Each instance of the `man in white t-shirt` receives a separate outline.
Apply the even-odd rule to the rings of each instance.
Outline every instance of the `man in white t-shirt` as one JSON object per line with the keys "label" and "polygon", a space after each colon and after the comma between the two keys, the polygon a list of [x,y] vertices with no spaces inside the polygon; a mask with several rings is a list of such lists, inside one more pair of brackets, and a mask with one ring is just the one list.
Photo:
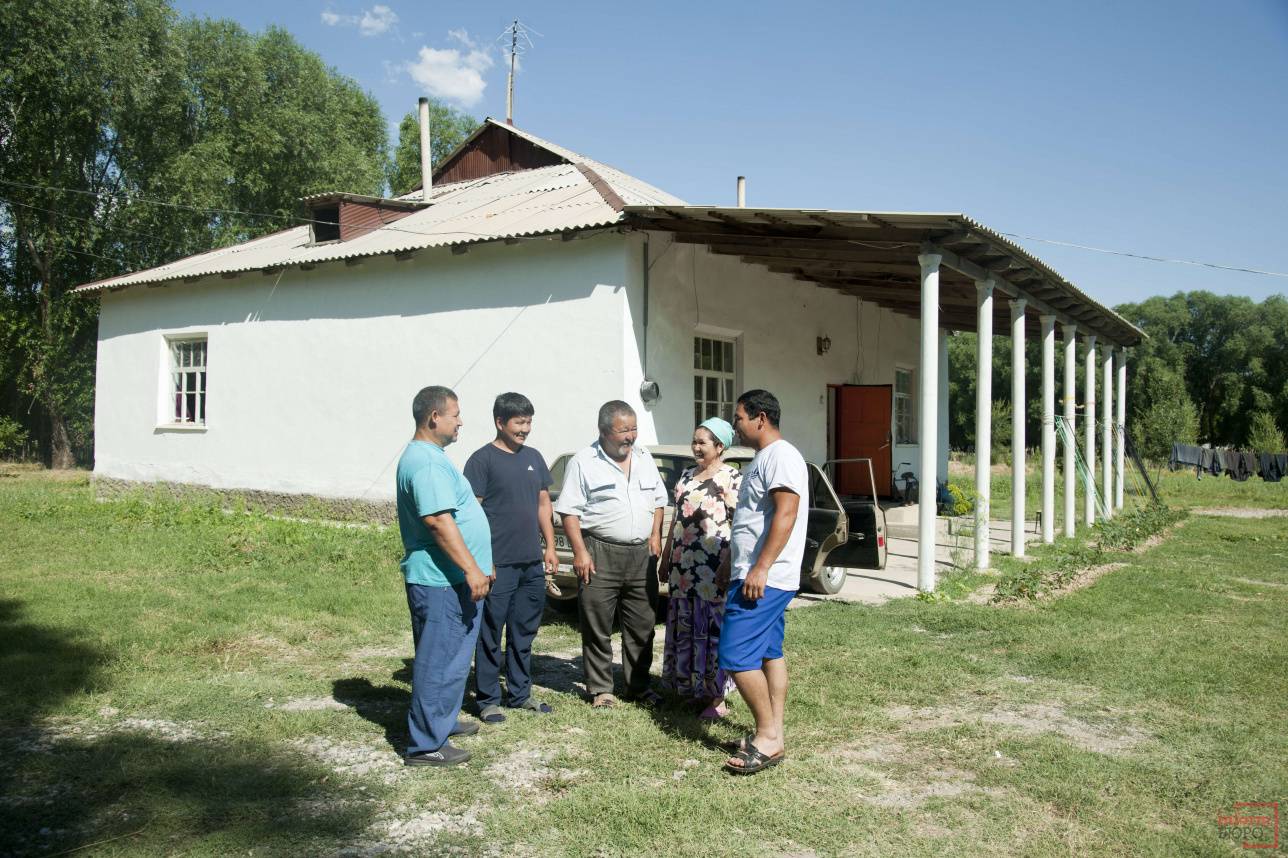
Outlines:
{"label": "man in white t-shirt", "polygon": [[777,399],[765,390],[750,390],[739,397],[732,424],[744,444],[758,451],[752,462],[742,470],[742,482],[732,524],[730,562],[720,573],[730,579],[719,645],[719,666],[731,675],[755,718],[756,732],[746,737],[724,767],[734,774],[755,774],[784,760],[784,708],[788,682],[783,650],[786,607],[798,590],[806,540],[809,472],[801,453],[781,436],[779,425],[781,413]]}

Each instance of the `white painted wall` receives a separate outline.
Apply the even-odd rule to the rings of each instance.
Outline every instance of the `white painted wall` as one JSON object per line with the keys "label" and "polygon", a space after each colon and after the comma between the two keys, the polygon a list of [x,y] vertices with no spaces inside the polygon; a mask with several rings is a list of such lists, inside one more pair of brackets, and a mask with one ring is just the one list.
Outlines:
{"label": "white painted wall", "polygon": [[[783,405],[783,432],[812,461],[823,461],[827,452],[827,384],[893,384],[895,365],[911,367],[918,382],[918,321],[835,292],[742,262],[735,257],[710,253],[704,246],[672,242],[668,234],[652,234],[649,239],[649,297],[648,374],[661,385],[662,398],[648,410],[657,439],[665,443],[684,443],[693,429],[692,337],[702,333],[739,339],[739,391],[759,386],[774,393]],[[636,234],[626,267],[636,339],[642,341],[643,235]],[[898,446],[892,452],[892,466],[907,460],[917,472],[917,446]],[[826,355],[816,355],[817,336],[828,336],[833,344]],[[626,389],[635,391],[643,373],[627,379]],[[947,434],[942,438],[942,458],[947,459]]]}
{"label": "white painted wall", "polygon": [[[537,413],[531,443],[549,458],[593,440],[598,404],[622,394],[623,361],[622,332],[626,311],[624,237],[608,234],[570,242],[542,241],[481,246],[457,257],[444,248],[401,263],[390,257],[370,259],[360,266],[326,265],[307,273],[294,268],[277,277],[253,272],[232,280],[210,279],[158,288],[139,287],[103,296],[99,334],[96,403],[96,473],[109,477],[380,500],[392,497],[395,461],[412,432],[411,401],[417,390],[429,384],[451,385],[461,398],[464,424],[459,442],[447,451],[458,465],[493,436],[491,406],[496,393],[515,389],[533,398]],[[175,431],[157,427],[165,334],[205,332],[209,341],[208,425],[204,432]]]}
{"label": "white painted wall", "polygon": [[[377,500],[392,498],[395,462],[413,430],[410,408],[414,393],[427,384],[447,384],[460,394],[465,426],[448,454],[458,465],[493,436],[490,408],[496,393],[515,389],[531,397],[538,411],[531,442],[549,461],[594,440],[597,408],[616,397],[636,405],[643,442],[685,443],[692,432],[692,338],[697,332],[739,338],[739,390],[763,386],[781,398],[784,432],[812,461],[826,458],[828,383],[893,384],[895,365],[911,367],[918,384],[918,322],[856,299],[655,234],[650,239],[647,374],[661,384],[662,400],[646,408],[637,393],[645,375],[643,233],[475,247],[463,255],[431,250],[403,263],[388,257],[267,276],[254,272],[233,278],[104,294],[100,318],[96,402],[96,473],[107,477]],[[165,428],[168,375],[166,335],[206,334],[209,344],[208,424],[203,432]],[[917,461],[915,445],[894,448],[891,465]],[[830,352],[816,355],[817,336],[831,338]]]}

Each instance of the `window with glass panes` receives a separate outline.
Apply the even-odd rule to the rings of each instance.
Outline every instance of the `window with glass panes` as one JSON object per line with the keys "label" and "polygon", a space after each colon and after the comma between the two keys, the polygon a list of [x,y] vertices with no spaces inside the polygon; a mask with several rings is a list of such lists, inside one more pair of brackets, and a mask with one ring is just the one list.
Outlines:
{"label": "window with glass panes", "polygon": [[735,402],[735,341],[706,337],[694,337],[694,415],[696,424],[710,417],[719,417],[732,422]]}
{"label": "window with glass panes", "polygon": [[177,424],[188,424],[205,425],[206,419],[207,339],[193,340],[174,340],[170,344],[173,404],[173,422]]}
{"label": "window with glass panes", "polygon": [[917,444],[913,405],[914,395],[912,370],[903,368],[895,368],[894,404],[895,433],[897,444]]}

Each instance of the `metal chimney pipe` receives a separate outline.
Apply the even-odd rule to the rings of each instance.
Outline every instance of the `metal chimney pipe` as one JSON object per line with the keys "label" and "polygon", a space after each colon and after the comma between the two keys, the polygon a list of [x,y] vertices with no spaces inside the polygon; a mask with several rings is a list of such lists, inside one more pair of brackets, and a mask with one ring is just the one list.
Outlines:
{"label": "metal chimney pipe", "polygon": [[422,179],[422,202],[429,203],[432,185],[432,165],[431,158],[429,114],[429,100],[425,97],[420,97],[419,102],[420,155]]}
{"label": "metal chimney pipe", "polygon": [[746,203],[745,197],[746,181],[745,176],[737,176],[737,207],[745,207]]}

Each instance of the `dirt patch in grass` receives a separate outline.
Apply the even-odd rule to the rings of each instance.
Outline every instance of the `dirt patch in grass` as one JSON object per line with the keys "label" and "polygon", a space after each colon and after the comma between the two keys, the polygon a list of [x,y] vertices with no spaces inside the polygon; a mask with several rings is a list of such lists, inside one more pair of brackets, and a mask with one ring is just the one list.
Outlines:
{"label": "dirt patch in grass", "polygon": [[279,704],[271,702],[265,704],[265,708],[274,708],[280,711],[296,712],[333,711],[343,711],[352,708],[328,695],[329,696],[306,698],[294,698]]}
{"label": "dirt patch in grass", "polygon": [[553,764],[557,754],[556,750],[536,748],[522,742],[517,748],[486,767],[483,773],[501,789],[517,797],[540,805],[556,797],[570,784],[585,774],[582,770],[559,768]]}
{"label": "dirt patch in grass", "polygon": [[114,707],[104,707],[99,710],[99,719],[61,718],[48,719],[20,742],[20,750],[42,752],[51,751],[56,744],[64,742],[87,742],[122,733],[140,733],[166,742],[185,743],[228,738],[229,733],[212,729],[198,722],[181,722],[158,718],[124,717]]}
{"label": "dirt patch in grass", "polygon": [[329,767],[337,774],[353,777],[374,776],[380,777],[385,783],[393,783],[404,770],[403,762],[386,746],[375,746],[363,743],[342,741],[320,736],[304,738],[289,741],[287,746]]}
{"label": "dirt patch in grass", "polygon": [[1194,508],[1190,512],[1196,515],[1227,517],[1250,519],[1258,519],[1284,517],[1288,517],[1288,510],[1281,509],[1224,507],[1210,507],[1206,508]]}
{"label": "dirt patch in grass", "polygon": [[1240,577],[1236,577],[1231,580],[1247,585],[1263,587],[1282,588],[1288,588],[1288,584],[1265,581]]}
{"label": "dirt patch in grass", "polygon": [[855,793],[859,799],[872,806],[900,810],[914,809],[934,798],[949,798],[972,793],[990,793],[995,791],[977,785],[975,773],[944,764],[930,751],[908,745],[896,738],[882,736],[867,744],[852,745],[840,749],[838,756],[843,767],[857,778]]}
{"label": "dirt patch in grass", "polygon": [[1020,705],[1002,704],[990,707],[968,702],[958,704],[915,709],[905,706],[888,707],[884,712],[887,716],[901,724],[904,731],[916,732],[980,724],[997,725],[1029,735],[1048,733],[1062,736],[1081,749],[1108,754],[1119,754],[1130,750],[1150,737],[1137,728],[1115,723],[1093,724],[1068,714],[1061,705],[1050,702],[1040,702]]}
{"label": "dirt patch in grass", "polygon": [[[371,856],[397,854],[452,854],[457,851],[434,847],[434,839],[443,836],[480,836],[484,827],[479,819],[487,808],[476,804],[459,810],[445,809],[425,809],[410,805],[403,805],[381,815],[368,830],[367,837],[358,843],[339,850],[334,854],[348,858],[367,858]],[[456,854],[478,854],[476,850],[462,850]]]}

